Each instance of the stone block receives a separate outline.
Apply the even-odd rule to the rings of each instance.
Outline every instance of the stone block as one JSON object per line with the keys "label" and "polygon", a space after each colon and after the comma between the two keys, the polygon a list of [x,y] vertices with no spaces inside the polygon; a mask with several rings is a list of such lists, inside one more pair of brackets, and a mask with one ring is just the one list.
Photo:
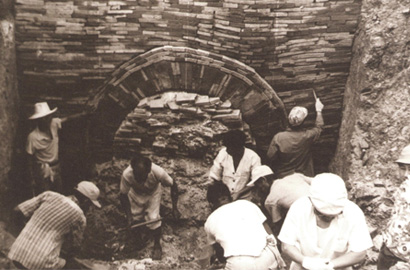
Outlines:
{"label": "stone block", "polygon": [[177,104],[186,103],[195,103],[195,102],[197,95],[198,94],[192,93],[188,93],[185,92],[181,93],[177,93],[176,100],[175,100]]}
{"label": "stone block", "polygon": [[195,101],[195,105],[200,106],[208,105],[210,104],[210,100],[209,96],[205,95],[198,95]]}

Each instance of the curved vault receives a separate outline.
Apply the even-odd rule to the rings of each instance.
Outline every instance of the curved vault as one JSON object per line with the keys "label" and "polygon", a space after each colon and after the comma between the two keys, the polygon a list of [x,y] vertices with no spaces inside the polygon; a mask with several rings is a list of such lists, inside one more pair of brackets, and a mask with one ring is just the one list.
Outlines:
{"label": "curved vault", "polygon": [[283,103],[272,88],[254,69],[239,61],[222,55],[198,49],[183,47],[164,46],[156,48],[135,57],[119,66],[94,93],[87,105],[95,111],[94,123],[92,133],[94,148],[97,153],[111,151],[114,135],[127,114],[133,110],[143,98],[169,91],[181,91],[214,97],[218,97],[223,101],[229,100],[234,108],[240,110],[244,121],[248,123],[256,143],[256,147],[261,153],[265,151],[273,135],[284,128],[286,124],[286,113]]}

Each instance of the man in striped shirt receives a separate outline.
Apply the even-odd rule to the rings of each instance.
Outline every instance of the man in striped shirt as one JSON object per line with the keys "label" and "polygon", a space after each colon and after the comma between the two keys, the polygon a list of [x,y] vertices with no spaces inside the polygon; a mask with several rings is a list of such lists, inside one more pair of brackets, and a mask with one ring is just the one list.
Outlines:
{"label": "man in striped shirt", "polygon": [[98,207],[102,207],[97,200],[100,191],[93,183],[86,181],[82,181],[76,187],[73,195],[65,196],[55,192],[49,191],[44,192],[37,196],[18,205],[15,210],[21,212],[26,218],[30,217],[28,222],[13,244],[8,255],[18,269],[60,269],[65,266],[66,260],[60,257],[61,248],[64,242],[68,239],[71,246],[67,253],[68,257],[72,256],[73,252],[81,243],[86,223],[86,219],[84,214],[89,208],[92,203]]}

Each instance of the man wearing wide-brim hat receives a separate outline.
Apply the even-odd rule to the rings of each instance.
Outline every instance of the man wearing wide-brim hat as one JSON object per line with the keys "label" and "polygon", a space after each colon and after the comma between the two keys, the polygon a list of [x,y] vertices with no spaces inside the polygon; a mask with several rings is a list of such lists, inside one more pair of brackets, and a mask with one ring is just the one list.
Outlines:
{"label": "man wearing wide-brim hat", "polygon": [[26,146],[26,151],[29,155],[28,162],[29,176],[34,189],[34,194],[37,195],[46,190],[52,190],[61,193],[62,187],[61,172],[59,162],[59,141],[58,130],[61,129],[61,124],[66,121],[86,114],[82,113],[63,118],[58,118],[52,117],[57,110],[57,108],[51,109],[47,103],[48,102],[39,102],[34,105],[34,113],[28,118],[31,120],[36,122],[36,127],[32,130],[28,136]]}

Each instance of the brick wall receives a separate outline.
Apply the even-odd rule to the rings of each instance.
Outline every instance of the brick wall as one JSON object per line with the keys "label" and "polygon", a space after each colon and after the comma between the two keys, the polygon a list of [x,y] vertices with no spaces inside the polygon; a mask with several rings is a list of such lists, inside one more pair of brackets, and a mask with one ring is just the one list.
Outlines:
{"label": "brick wall", "polygon": [[[119,65],[136,56],[165,45],[200,49],[237,60],[251,67],[272,87],[283,102],[287,110],[297,104],[313,109],[312,92],[313,87],[325,105],[324,115],[327,126],[322,138],[322,152],[333,151],[341,118],[343,93],[349,70],[352,43],[357,26],[362,1],[354,0],[337,1],[323,0],[299,0],[287,1],[256,0],[196,1],[182,0],[92,1],[80,0],[76,1],[16,0],[16,24],[17,56],[20,90],[26,104],[45,97],[64,110],[78,110],[87,99]],[[313,114],[307,121],[313,122]]]}

